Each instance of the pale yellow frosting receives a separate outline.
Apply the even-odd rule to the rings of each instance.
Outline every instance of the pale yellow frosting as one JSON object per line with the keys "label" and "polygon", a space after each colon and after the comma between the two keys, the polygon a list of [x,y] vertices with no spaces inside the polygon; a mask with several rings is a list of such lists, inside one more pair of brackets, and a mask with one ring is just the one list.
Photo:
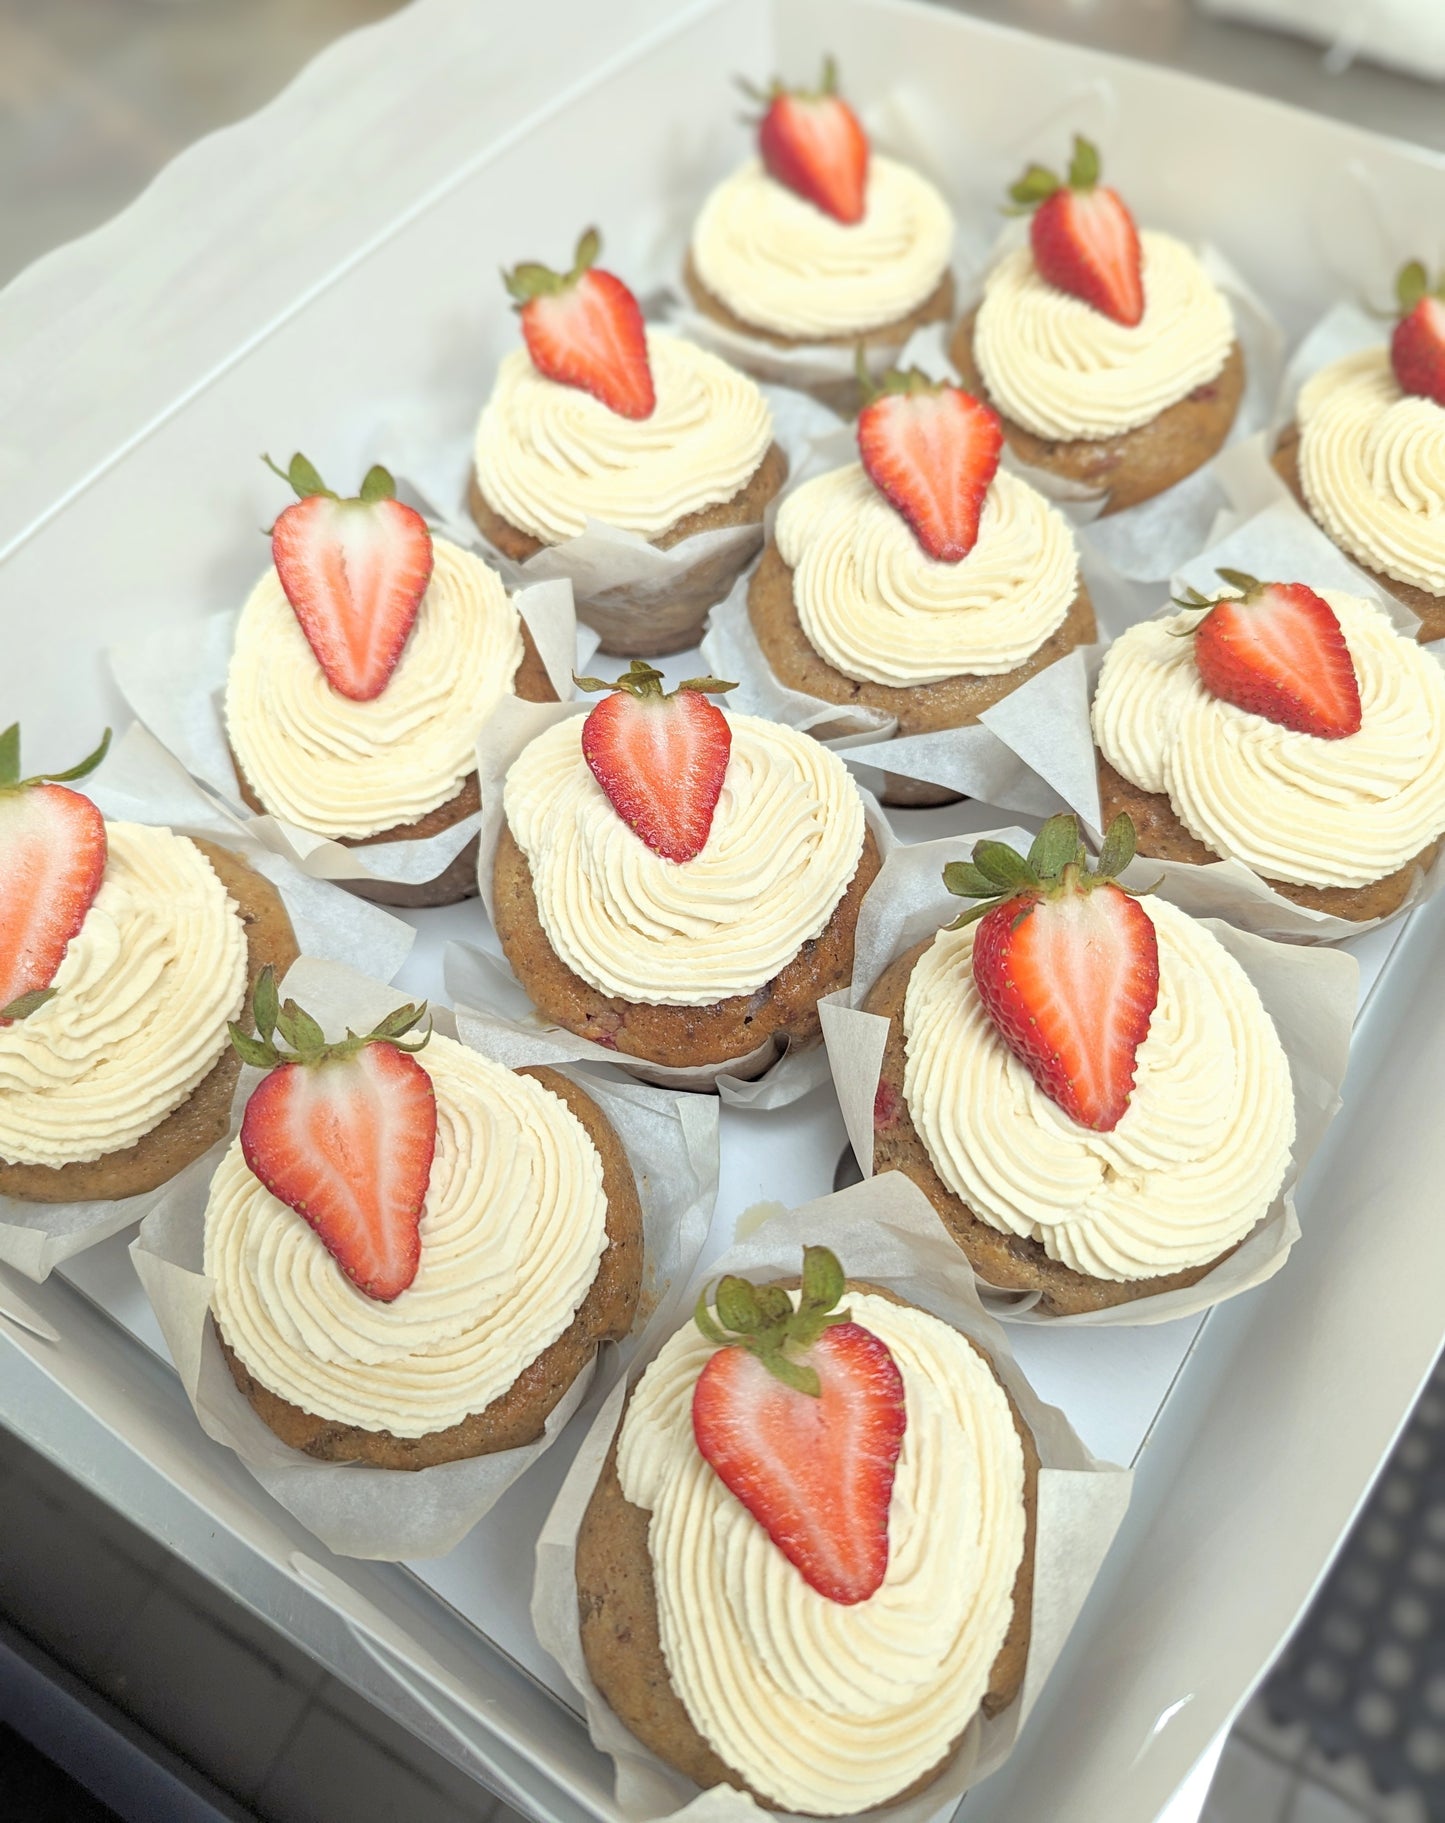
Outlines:
{"label": "pale yellow frosting", "polygon": [[1190,248],[1167,234],[1144,230],[1140,236],[1146,309],[1138,326],[1125,326],[1040,277],[1028,244],[1008,251],[988,275],[974,330],[974,355],[988,390],[1003,415],[1038,435],[1058,439],[1101,439],[1142,426],[1222,371],[1236,337],[1229,306]]}
{"label": "pale yellow frosting", "polygon": [[224,706],[228,738],[247,780],[268,811],[323,837],[363,837],[413,822],[454,797],[475,767],[476,736],[494,704],[510,689],[524,650],[520,619],[497,576],[486,564],[449,541],[434,537],[434,571],[399,661],[381,694],[368,701],[354,701],[331,687],[272,568],[260,579],[241,612],[228,673]]}
{"label": "pale yellow frosting", "polygon": [[906,318],[933,293],[949,268],[954,230],[952,212],[936,188],[910,167],[875,153],[870,156],[863,217],[855,224],[842,223],[767,174],[760,159],[752,158],[710,193],[694,226],[691,258],[701,283],[742,321],[798,341],[863,332]]}
{"label": "pale yellow frosting", "polygon": [[372,1299],[357,1290],[308,1224],[269,1193],[247,1167],[237,1139],[213,1179],[205,1220],[204,1271],[214,1282],[213,1309],[225,1338],[258,1382],[301,1408],[328,1421],[414,1438],[447,1428],[490,1405],[568,1328],[591,1286],[608,1242],[601,1160],[588,1134],[563,1101],[545,1087],[439,1035],[416,1055],[432,1079],[438,1107],[436,1149],[420,1227],[421,1259],[414,1283],[390,1303]]}
{"label": "pale yellow frosting", "polygon": [[961,1335],[925,1312],[870,1294],[849,1294],[847,1309],[890,1348],[905,1384],[906,1424],[888,1518],[889,1563],[882,1586],[866,1602],[840,1606],[815,1591],[701,1457],[692,1434],[691,1403],[695,1381],[714,1349],[691,1324],[671,1338],[640,1380],[623,1419],[617,1466],[625,1498],[650,1512],[648,1541],[667,1676],[697,1730],[727,1765],[781,1809],[821,1815],[843,1815],[884,1803],[936,1766],[975,1717],[1012,1618],[1013,1586],[1026,1541],[1023,1451],[1006,1396],[985,1359]]}
{"label": "pale yellow frosting", "polygon": [[219,878],[194,843],[165,829],[114,821],[107,824],[108,856],[102,884],[54,979],[55,996],[24,1020],[0,1026],[0,1160],[55,1168],[124,1151],[157,1126],[186,1100],[228,1047],[227,1023],[241,1013],[246,984],[247,952],[243,925]]}
{"label": "pale yellow frosting", "polygon": [[581,754],[582,715],[558,722],[524,748],[508,772],[503,794],[506,821],[529,864],[540,920],[548,942],[567,967],[600,991],[635,1003],[701,1006],[763,987],[825,928],[857,869],[866,831],[862,801],[841,759],[809,736],[759,717],[731,714],[732,745],[725,780],[705,847],[693,860],[679,864],[655,854],[617,814]]}
{"label": "pale yellow frosting", "polygon": [[1435,594],[1445,594],[1445,407],[1428,398],[1404,393],[1394,375],[1388,348],[1383,345],[1342,358],[1312,376],[1300,393],[1297,410],[1301,433],[1299,461],[1302,486],[1316,517],[1339,545],[1372,569]]}
{"label": "pale yellow frosting", "polygon": [[1105,659],[1092,711],[1095,740],[1105,759],[1143,791],[1166,793],[1180,821],[1217,855],[1242,861],[1267,878],[1307,885],[1359,887],[1403,866],[1445,829],[1445,675],[1432,657],[1395,630],[1385,613],[1367,600],[1332,590],[1320,591],[1339,619],[1360,688],[1362,724],[1358,734],[1330,740],[1296,732],[1211,695],[1199,678],[1191,638],[1174,636],[1197,625],[1197,615],[1183,614],[1137,624],[1114,642]]}
{"label": "pale yellow frosting", "polygon": [[875,487],[859,463],[816,477],[785,499],[774,524],[778,552],[793,571],[792,591],[807,641],[835,668],[854,679],[896,686],[928,684],[961,674],[992,675],[1011,671],[1031,655],[1062,623],[1078,589],[1078,557],[1068,523],[1039,493],[1006,471],[996,474],[984,502],[976,545],[960,563],[937,562],[926,554],[904,518]]}
{"label": "pale yellow frosting", "polygon": [[553,544],[583,532],[589,519],[653,539],[693,512],[731,500],[746,487],[773,441],[772,416],[756,383],[712,353],[665,331],[648,329],[647,344],[656,397],[655,410],[641,421],[621,416],[583,390],[549,380],[536,369],[524,347],[506,355],[476,430],[474,454],[477,478],[488,502],[502,517],[544,543]]}
{"label": "pale yellow frosting", "polygon": [[1135,1282],[1209,1262],[1248,1234],[1279,1193],[1290,1157],[1296,1122],[1289,1066],[1275,1029],[1245,971],[1205,928],[1167,902],[1149,896],[1139,901],[1155,924],[1159,954],[1159,998],[1137,1060],[1136,1085],[1128,1107],[1113,1132],[1101,1133],[1077,1124],[1041,1090],[999,1035],[979,997],[971,974],[975,926],[940,932],[912,972],[904,1006],[906,1056],[904,1094],[910,1116],[940,1177],[989,1227],[1039,1241],[1050,1258],[1098,1279]]}

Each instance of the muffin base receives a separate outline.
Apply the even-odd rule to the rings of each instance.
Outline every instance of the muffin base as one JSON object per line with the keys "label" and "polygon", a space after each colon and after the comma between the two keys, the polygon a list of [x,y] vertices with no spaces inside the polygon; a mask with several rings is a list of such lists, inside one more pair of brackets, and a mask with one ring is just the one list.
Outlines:
{"label": "muffin base", "polygon": [[623,1339],[632,1327],[640,1295],[643,1258],[642,1214],[631,1167],[614,1129],[593,1100],[558,1071],[541,1066],[519,1070],[559,1096],[587,1131],[602,1160],[608,1242],[592,1284],[567,1329],[523,1371],[511,1387],[480,1411],[447,1428],[411,1439],[323,1419],[280,1397],[256,1380],[229,1344],[213,1314],[212,1323],[234,1382],[262,1421],[288,1446],[320,1462],[356,1462],[387,1469],[414,1470],[525,1446],[540,1437],[551,1412],[604,1342]]}
{"label": "muffin base", "polygon": [[[647,1748],[705,1789],[721,1783],[748,1792],[765,1808],[776,1808],[776,1801],[751,1789],[718,1755],[698,1731],[671,1682],[661,1645],[654,1578],[648,1546],[651,1513],[626,1501],[616,1470],[621,1421],[581,1524],[575,1553],[581,1643],[589,1674],[616,1715]],[[1022,1685],[1031,1634],[1039,1459],[1036,1444],[1011,1395],[1007,1395],[1025,1460],[1026,1541],[1013,1588],[1014,1612],[1008,1633],[995,1660],[981,1709],[988,1717],[1000,1713],[1015,1700]],[[956,1739],[935,1766],[884,1803],[897,1803],[924,1790],[946,1768],[957,1746]],[[873,1292],[902,1303],[890,1293],[861,1282],[849,1282],[850,1292]]]}
{"label": "muffin base", "polygon": [[[626,589],[591,596],[575,594],[578,616],[600,634],[602,652],[615,656],[665,656],[698,643],[709,608],[724,597],[752,556],[733,553],[702,562],[666,603],[641,614],[630,604]],[[771,443],[747,484],[732,499],[687,514],[648,541],[660,549],[669,549],[700,532],[761,523],[767,506],[787,479],[788,461],[779,444]],[[522,563],[545,548],[544,543],[503,517],[486,498],[474,468],[469,485],[469,508],[476,524],[492,546],[513,562]]]}
{"label": "muffin base", "polygon": [[1004,414],[991,398],[974,355],[975,310],[962,317],[952,341],[950,355],[968,390],[998,408],[1008,445],[1023,462],[1103,492],[1105,499],[1100,518],[1155,497],[1204,466],[1222,447],[1237,414],[1244,387],[1245,367],[1241,345],[1235,341],[1219,374],[1136,429],[1099,439],[1056,440],[1038,436]]}
{"label": "muffin base", "polygon": [[[228,1040],[219,1058],[185,1101],[130,1147],[94,1160],[53,1167],[0,1162],[0,1193],[21,1200],[50,1204],[125,1198],[153,1190],[171,1179],[227,1133],[240,1062]],[[280,978],[300,954],[287,912],[276,887],[227,849],[200,838],[189,838],[204,855],[237,907],[244,928],[247,948],[247,1009],[241,1017],[250,1030],[249,999],[262,968],[269,964]]]}
{"label": "muffin base", "polygon": [[[1099,753],[1097,761],[1103,827],[1120,813],[1127,813],[1135,825],[1138,855],[1146,858],[1204,864],[1223,858],[1195,838],[1178,818],[1167,794],[1146,792],[1119,773]],[[1283,882],[1263,876],[1275,891],[1302,907],[1345,919],[1361,921],[1385,917],[1398,910],[1410,890],[1417,870],[1429,867],[1437,855],[1442,837],[1436,839],[1401,867],[1371,883],[1358,887],[1324,887]]]}
{"label": "muffin base", "polygon": [[[1406,605],[1420,619],[1419,642],[1426,643],[1445,636],[1445,598],[1368,566],[1350,551],[1343,554],[1382,589]],[[1331,536],[1316,516],[1303,487],[1299,455],[1301,431],[1296,421],[1285,427],[1269,460],[1272,466],[1284,481],[1297,501],[1327,536]]]}
{"label": "muffin base", "polygon": [[862,899],[882,863],[874,833],[868,829],[857,868],[823,932],[759,990],[702,1006],[644,1005],[601,993],[571,971],[552,948],[541,925],[528,860],[504,822],[494,865],[494,925],[509,963],[543,1018],[620,1054],[669,1069],[719,1065],[747,1055],[772,1038],[804,1049],[822,1038],[817,1000],[850,981],[856,922]]}
{"label": "muffin base", "polygon": [[927,1197],[950,1234],[983,1280],[999,1289],[1040,1292],[1040,1308],[1058,1316],[1111,1308],[1197,1283],[1233,1252],[1238,1243],[1203,1264],[1178,1272],[1132,1281],[1111,1281],[1087,1275],[1049,1257],[1041,1242],[1003,1232],[984,1222],[939,1176],[909,1113],[903,1090],[906,1058],[902,1014],[908,983],[914,968],[934,939],[928,936],[899,958],[882,974],[864,1003],[864,1010],[889,1018],[890,1028],[874,1107],[874,1173],[896,1170],[911,1178]]}

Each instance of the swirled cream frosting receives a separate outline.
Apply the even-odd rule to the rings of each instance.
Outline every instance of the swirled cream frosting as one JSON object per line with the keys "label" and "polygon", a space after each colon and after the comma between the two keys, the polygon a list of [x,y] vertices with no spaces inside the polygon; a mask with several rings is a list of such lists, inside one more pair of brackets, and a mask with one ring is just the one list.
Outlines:
{"label": "swirled cream frosting", "polygon": [[1445,830],[1445,676],[1432,656],[1396,631],[1384,612],[1368,601],[1338,591],[1320,590],[1339,620],[1360,687],[1361,727],[1355,735],[1329,740],[1296,732],[1211,695],[1201,682],[1187,632],[1198,620],[1188,613],[1137,624],[1113,643],[1103,664],[1092,712],[1095,741],[1108,763],[1144,791],[1167,794],[1178,818],[1194,836],[1221,857],[1240,860],[1268,879],[1317,886],[1362,887],[1404,866]]}
{"label": "swirled cream frosting", "polygon": [[1005,416],[1042,437],[1073,440],[1101,439],[1142,426],[1221,372],[1236,338],[1229,306],[1191,249],[1169,235],[1147,230],[1140,234],[1145,306],[1140,324],[1129,328],[1047,282],[1038,271],[1029,245],[1008,251],[988,275],[974,327],[974,357],[994,402]]}
{"label": "swirled cream frosting", "polygon": [[1435,594],[1445,594],[1445,408],[1433,400],[1403,392],[1393,372],[1388,348],[1383,345],[1341,359],[1312,376],[1300,393],[1297,412],[1301,433],[1299,461],[1302,486],[1314,513],[1336,543],[1372,569]]}
{"label": "swirled cream frosting", "polygon": [[945,1183],[990,1227],[1040,1242],[1049,1257],[1093,1278],[1128,1282],[1173,1273],[1210,1261],[1245,1237],[1272,1205],[1284,1179],[1296,1128],[1289,1066],[1276,1030],[1245,971],[1207,930],[1166,901],[1143,899],[1159,940],[1159,995],[1146,1038],[1138,1051],[1136,1083],[1128,1108],[1112,1132],[1102,1133],[1077,1124],[1040,1089],[997,1032],[976,991],[972,973],[973,927],[941,931],[913,970],[905,1000],[905,1102],[932,1163]]}
{"label": "swirled cream frosting", "polygon": [[263,1187],[234,1142],[213,1179],[205,1220],[204,1271],[214,1283],[212,1307],[224,1337],[258,1382],[309,1413],[339,1423],[413,1439],[447,1428],[490,1405],[568,1328],[592,1285],[608,1240],[601,1160],[588,1134],[563,1101],[534,1079],[520,1075],[436,1034],[417,1057],[432,1079],[437,1105],[436,1148],[420,1226],[421,1260],[413,1284],[390,1303],[369,1299],[354,1286],[308,1224]]}
{"label": "swirled cream frosting", "polygon": [[729,1767],[783,1810],[822,1815],[848,1814],[885,1802],[938,1765],[975,1716],[1012,1618],[1014,1582],[1026,1542],[1023,1451],[1006,1396],[983,1356],[962,1336],[924,1311],[855,1292],[846,1299],[854,1319],[887,1343],[903,1378],[907,1421],[889,1510],[889,1564],[881,1587],[862,1604],[839,1606],[814,1590],[700,1455],[690,1426],[693,1385],[714,1349],[691,1324],[670,1339],[637,1385],[622,1423],[617,1469],[626,1500],[651,1512],[648,1537],[662,1647],[670,1681],[698,1731]]}
{"label": "swirled cream frosting", "polygon": [[905,520],[878,490],[858,463],[809,480],[790,495],[778,511],[774,533],[779,553],[792,570],[793,596],[804,635],[817,652],[848,678],[894,686],[924,685],[962,674],[993,676],[1023,663],[1062,624],[1078,589],[1078,560],[1068,523],[1040,494],[1007,471],[996,474],[984,501],[976,544],[958,563],[939,562],[926,554]]}
{"label": "swirled cream frosting", "polygon": [[729,714],[732,743],[725,779],[706,844],[694,859],[680,864],[655,854],[618,815],[590,771],[581,749],[582,715],[558,722],[528,745],[511,765],[504,788],[505,819],[529,864],[541,925],[550,945],[567,967],[598,990],[640,1004],[702,1006],[762,988],[825,928],[856,871],[866,834],[862,802],[842,760],[809,736],[755,716]]}
{"label": "swirled cream frosting", "polygon": [[626,419],[581,389],[557,383],[538,372],[524,347],[506,355],[477,427],[474,452],[477,479],[488,502],[507,521],[548,545],[581,534],[591,519],[653,539],[690,514],[730,500],[744,489],[762,462],[773,438],[771,412],[756,383],[715,355],[670,333],[648,328],[647,343],[656,396],[655,410],[643,420]]}
{"label": "swirled cream frosting", "polygon": [[704,287],[742,321],[794,340],[828,338],[872,330],[907,317],[930,297],[948,271],[954,232],[952,212],[936,188],[910,167],[875,153],[870,157],[863,218],[854,224],[842,223],[770,176],[759,159],[751,159],[710,193],[695,224],[691,245],[692,264]]}
{"label": "swirled cream frosting", "polygon": [[108,859],[100,888],[53,981],[54,997],[24,1020],[0,1026],[0,1160],[52,1168],[97,1159],[129,1148],[180,1106],[215,1065],[228,1044],[227,1024],[241,1013],[246,984],[247,952],[243,925],[220,880],[196,844],[168,830],[114,821],[107,824]]}
{"label": "swirled cream frosting", "polygon": [[397,665],[380,696],[357,702],[333,689],[310,647],[273,566],[259,581],[241,612],[227,677],[224,710],[228,739],[246,779],[268,811],[320,836],[358,838],[412,823],[455,796],[474,767],[476,734],[493,706],[510,687],[524,651],[520,620],[497,575],[482,561],[445,539],[435,538],[433,574]]}

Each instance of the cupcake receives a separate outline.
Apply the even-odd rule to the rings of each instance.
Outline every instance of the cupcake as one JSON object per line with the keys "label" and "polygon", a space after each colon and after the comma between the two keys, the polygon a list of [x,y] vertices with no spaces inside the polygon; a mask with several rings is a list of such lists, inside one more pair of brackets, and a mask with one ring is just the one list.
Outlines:
{"label": "cupcake", "polygon": [[21,778],[18,725],[0,735],[0,1196],[48,1204],[129,1198],[163,1185],[225,1135],[239,1066],[226,1032],[242,1010],[248,985],[266,964],[288,967],[297,951],[287,912],[273,886],[225,848],[149,826],[104,820],[92,801],[69,786],[99,765],[110,739],[70,771]]}
{"label": "cupcake", "polygon": [[616,685],[583,678],[581,688],[610,692],[585,715],[561,719],[527,745],[508,770],[503,793],[504,822],[494,863],[494,924],[509,963],[544,1017],[623,1055],[667,1068],[721,1065],[744,1059],[760,1071],[786,1046],[812,1045],[821,1038],[817,1000],[850,980],[857,910],[881,860],[857,790],[840,759],[809,736],[757,717],[725,714],[708,696],[733,686],[710,679],[691,680],[665,696],[660,672],[638,660]]}
{"label": "cupcake", "polygon": [[[756,384],[716,356],[668,332],[645,327],[636,299],[620,279],[594,265],[601,245],[595,229],[579,240],[572,269],[564,275],[528,262],[504,276],[519,311],[525,346],[505,356],[477,426],[470,500],[472,515],[492,546],[516,563],[580,535],[592,521],[621,529],[667,551],[700,532],[761,525],[764,509],[786,479],[787,461],[773,437],[771,412]],[[628,589],[576,589],[578,614],[599,632],[606,652],[665,654],[696,643],[709,606],[724,596],[757,546],[735,541],[726,550],[701,558],[664,605],[629,611]]]}
{"label": "cupcake", "polygon": [[1401,905],[1420,870],[1434,859],[1445,824],[1445,678],[1434,659],[1397,631],[1381,608],[1364,598],[1296,583],[1262,583],[1238,571],[1220,570],[1230,592],[1214,602],[1191,590],[1179,613],[1136,625],[1114,642],[1105,658],[1091,712],[1104,817],[1128,812],[1145,856],[1200,864],[1226,858],[1241,861],[1288,899],[1313,910],[1355,921],[1387,916]]}
{"label": "cupcake", "polygon": [[1030,1643],[1038,1455],[1033,1437],[984,1350],[936,1317],[889,1294],[850,1282],[826,1247],[805,1248],[801,1287],[726,1277],[648,1367],[633,1391],[577,1537],[576,1572],[582,1649],[592,1681],[622,1722],[660,1758],[704,1787],[731,1784],[777,1812],[846,1816],[922,1792],[942,1773],[972,1721],[1004,1711],[1019,1695]]}
{"label": "cupcake", "polygon": [[[357,499],[336,497],[305,458],[295,455],[285,476],[299,498],[279,515],[272,530],[272,565],[253,590],[238,621],[225,687],[224,720],[243,802],[350,848],[433,837],[479,810],[474,748],[479,729],[496,701],[509,689],[533,701],[556,696],[531,638],[494,571],[474,556],[430,532],[420,515],[394,498],[392,478],[378,466],[368,471]],[[403,907],[450,904],[475,892],[476,844],[473,840],[436,878],[418,885],[370,880],[340,883],[368,898]]]}
{"label": "cupcake", "polygon": [[1204,926],[1163,900],[1133,897],[1115,881],[1135,851],[1127,817],[1112,824],[1095,870],[1091,871],[1072,816],[1046,822],[1026,858],[997,842],[978,842],[971,863],[952,863],[943,876],[951,892],[981,901],[954,924],[912,947],[881,975],[864,1006],[891,1021],[875,1105],[874,1170],[902,1170],[922,1189],[982,1280],[997,1287],[1038,1293],[1042,1308],[1058,1315],[1097,1310],[1194,1284],[1237,1247],[1271,1208],[1283,1185],[1295,1137],[1295,1108],[1288,1060],[1276,1030],[1245,970]]}
{"label": "cupcake", "polygon": [[1029,244],[1006,252],[985,279],[982,300],[960,323],[953,339],[952,358],[971,389],[997,406],[1008,441],[1021,461],[1101,494],[1106,515],[1154,497],[1201,467],[1220,449],[1236,416],[1244,385],[1244,363],[1228,304],[1190,248],[1170,235],[1138,229],[1118,193],[1100,184],[1098,153],[1077,137],[1066,182],[1036,165],[1009,192],[1017,210],[1032,210]]}
{"label": "cupcake", "polygon": [[[694,225],[683,282],[697,309],[727,330],[776,350],[852,350],[860,344],[876,357],[899,350],[916,328],[952,317],[955,293],[950,266],[954,229],[951,209],[936,188],[910,167],[874,152],[855,113],[836,92],[836,69],[829,58],[819,90],[789,90],[776,80],[759,100],[758,153],[710,193]],[[845,416],[859,409],[856,381],[846,377],[807,388]]]}
{"label": "cupcake", "polygon": [[642,1266],[641,1214],[632,1174],[616,1135],[594,1102],[555,1069],[509,1070],[436,1033],[409,1038],[426,1008],[402,1007],[367,1035],[328,1044],[316,1022],[290,1001],[278,1007],[274,976],[262,975],[254,1002],[256,1035],[232,1034],[244,1061],[269,1071],[247,1102],[241,1130],[215,1174],[205,1214],[204,1271],[213,1284],[212,1316],[231,1375],[257,1415],[286,1445],[318,1460],[413,1470],[526,1445],[541,1436],[548,1416],[604,1342],[627,1335],[636,1313]]}
{"label": "cupcake", "polygon": [[1340,358],[1314,375],[1300,391],[1295,420],[1281,436],[1271,460],[1292,491],[1328,536],[1373,578],[1419,617],[1422,642],[1445,636],[1445,372],[1445,278],[1430,291],[1425,267],[1414,261],[1402,269],[1396,285],[1400,314],[1390,342]]}
{"label": "cupcake", "polygon": [[[857,421],[861,462],[819,476],[794,490],[776,513],[774,533],[749,588],[752,629],[775,676],[786,686],[841,705],[864,704],[896,717],[900,737],[967,725],[1041,669],[1096,635],[1094,618],[1068,522],[1034,488],[998,466],[1003,438],[996,412],[956,387],[930,383],[922,373],[894,371]],[[885,802],[946,802],[953,794],[901,778],[884,790]]]}

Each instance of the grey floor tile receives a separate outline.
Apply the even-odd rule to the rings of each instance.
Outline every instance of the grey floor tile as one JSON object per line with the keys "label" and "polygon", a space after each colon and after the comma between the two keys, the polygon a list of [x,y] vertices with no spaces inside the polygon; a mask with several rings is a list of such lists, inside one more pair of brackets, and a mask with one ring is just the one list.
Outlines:
{"label": "grey floor tile", "polygon": [[1284,1823],[1367,1823],[1371,1813],[1357,1806],[1336,1792],[1324,1786],[1308,1781],[1301,1781],[1295,1793]]}
{"label": "grey floor tile", "polygon": [[435,1786],[330,1709],[314,1703],[252,1802],[267,1823],[333,1823],[340,1817],[350,1823],[472,1823],[487,1812],[461,1808]]}
{"label": "grey floor tile", "polygon": [[1378,1792],[1365,1765],[1358,1758],[1329,1760],[1312,1746],[1301,1760],[1301,1774],[1310,1782],[1328,1789],[1381,1823],[1428,1823],[1427,1806],[1417,1793],[1401,1792],[1387,1798]]}
{"label": "grey floor tile", "polygon": [[1297,1781],[1294,1771],[1235,1736],[1226,1744],[1199,1823],[1284,1823],[1287,1807]]}
{"label": "grey floor tile", "polygon": [[20,1445],[24,1453],[15,1459],[14,1471],[20,1482],[38,1490],[48,1500],[72,1513],[133,1563],[154,1575],[161,1575],[175,1559],[165,1546],[132,1523],[60,1466],[41,1454]]}
{"label": "grey floor tile", "polygon": [[1256,1696],[1238,1717],[1234,1731],[1240,1738],[1286,1764],[1293,1765],[1301,1761],[1309,1746],[1308,1728],[1302,1721],[1285,1726],[1275,1722],[1269,1714],[1262,1696]]}
{"label": "grey floor tile", "polygon": [[499,1823],[508,1815],[488,1789],[370,1701],[328,1674],[315,1693],[316,1703],[328,1709],[360,1733],[372,1739],[386,1751],[413,1768],[474,1819],[486,1817],[496,1807]]}
{"label": "grey floor tile", "polygon": [[324,1667],[294,1645],[284,1633],[185,1563],[171,1556],[161,1582],[184,1604],[195,1608],[237,1644],[267,1660],[287,1680],[310,1693],[326,1678]]}

